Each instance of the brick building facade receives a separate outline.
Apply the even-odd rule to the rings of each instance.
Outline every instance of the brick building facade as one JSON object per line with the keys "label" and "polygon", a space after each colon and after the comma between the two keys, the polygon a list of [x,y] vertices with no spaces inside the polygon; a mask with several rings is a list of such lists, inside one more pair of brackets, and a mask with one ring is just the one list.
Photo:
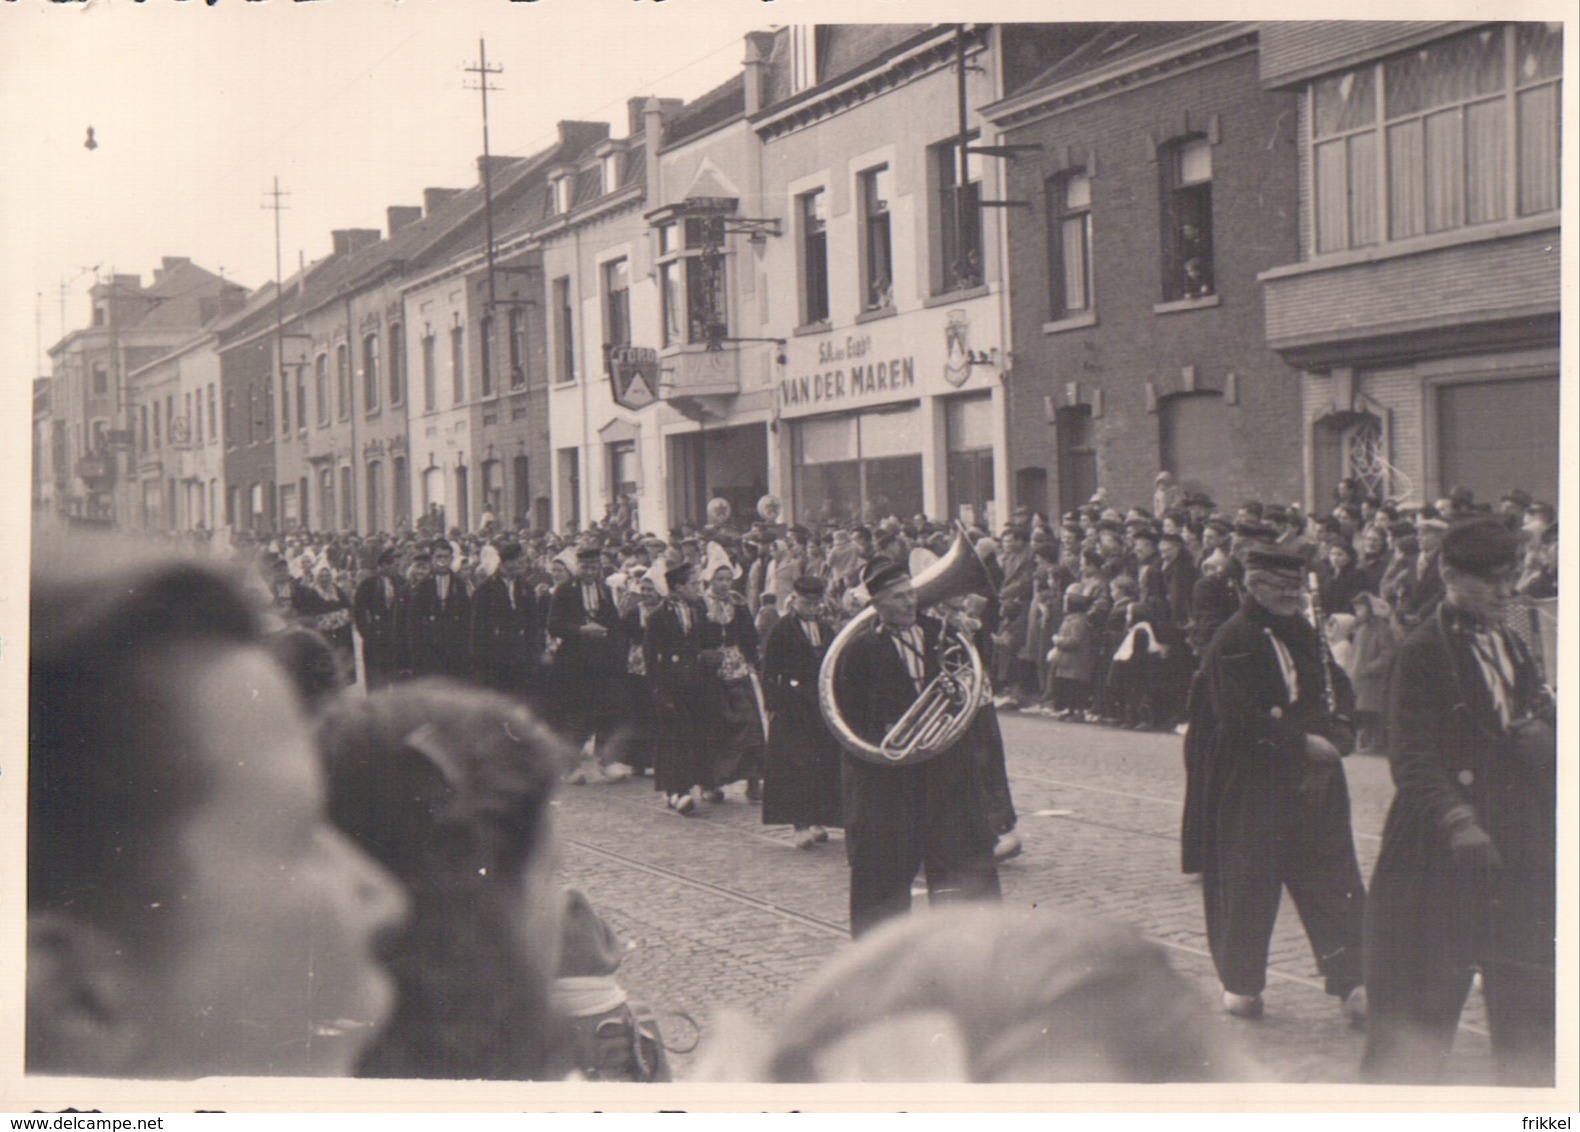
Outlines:
{"label": "brick building facade", "polygon": [[1377,493],[1425,503],[1463,486],[1487,502],[1516,486],[1556,502],[1559,468],[1560,132],[1562,29],[1558,23],[1309,23],[1265,24],[1260,77],[1264,88],[1295,96],[1301,198],[1298,257],[1264,272],[1268,344],[1303,371],[1300,445],[1309,500],[1325,506],[1340,477],[1356,477]]}
{"label": "brick building facade", "polygon": [[1226,507],[1246,498],[1293,500],[1302,496],[1301,467],[1289,455],[1299,445],[1300,374],[1266,345],[1260,272],[1288,260],[1298,246],[1295,99],[1258,88],[1256,26],[1242,24],[1112,24],[986,112],[1005,144],[1032,147],[1010,164],[1007,195],[1028,205],[1007,210],[1013,366],[1008,392],[1009,453],[1016,501],[1052,514],[1080,505],[1101,485],[1115,503],[1150,505],[1155,475],[1162,469]]}

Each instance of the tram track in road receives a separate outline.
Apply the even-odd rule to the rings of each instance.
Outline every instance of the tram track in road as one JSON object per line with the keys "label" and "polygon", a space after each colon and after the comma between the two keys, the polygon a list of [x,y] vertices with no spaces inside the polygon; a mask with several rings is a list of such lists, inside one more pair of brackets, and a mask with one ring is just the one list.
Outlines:
{"label": "tram track in road", "polygon": [[[1139,793],[1089,785],[1084,783],[1055,779],[1031,773],[1020,773],[1012,776],[1012,782],[1019,781],[1035,782],[1042,785],[1074,789],[1167,806],[1179,810],[1183,805],[1183,798],[1163,798]],[[1161,834],[1077,818],[1067,815],[1059,815],[1064,820],[1085,821],[1089,824],[1097,825],[1143,836],[1168,838],[1178,836],[1177,832],[1170,834]],[[1381,836],[1353,830],[1353,837],[1373,842],[1380,842]]]}
{"label": "tram track in road", "polygon": [[[848,925],[796,910],[725,885],[703,880],[677,869],[659,865],[581,838],[562,837],[563,843],[604,860],[658,879],[748,907],[758,912],[817,931],[842,940],[848,937]],[[1163,834],[1071,815],[1060,815],[1062,820],[1089,827],[1160,840],[1172,840],[1177,834]],[[784,843],[766,833],[744,830],[732,823],[696,821],[687,824],[692,828],[768,842],[778,846]],[[1209,951],[1143,931],[1143,936],[1164,949],[1204,960],[1212,959]],[[1269,965],[1268,980],[1303,986],[1321,991],[1323,981]],[[653,814],[653,805],[607,793],[602,800]],[[1097,787],[1084,787],[1101,793],[1166,804],[1179,804],[1163,799]],[[1079,788],[1082,784],[1031,775],[1015,776],[1047,784]],[[1466,1029],[1480,1034],[1479,1028],[1466,1025]]]}
{"label": "tram track in road", "polygon": [[702,880],[674,869],[644,861],[632,856],[578,838],[561,837],[562,843],[647,875],[746,906],[763,913],[844,939],[848,936],[848,926],[795,910],[724,885]]}

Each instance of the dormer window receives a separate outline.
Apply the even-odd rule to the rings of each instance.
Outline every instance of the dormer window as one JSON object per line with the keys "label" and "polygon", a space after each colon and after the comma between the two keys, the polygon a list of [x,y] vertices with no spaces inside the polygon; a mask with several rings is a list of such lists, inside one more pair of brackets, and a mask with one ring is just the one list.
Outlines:
{"label": "dormer window", "polygon": [[620,180],[619,153],[611,153],[603,156],[600,160],[601,189],[603,194],[612,193],[618,189]]}
{"label": "dormer window", "polygon": [[791,67],[792,93],[799,93],[816,85],[819,79],[818,56],[817,49],[820,29],[814,25],[794,25],[790,28],[791,42]]}
{"label": "dormer window", "polygon": [[567,175],[562,173],[552,177],[549,183],[550,197],[550,208],[552,213],[561,215],[570,212],[571,190],[571,178]]}

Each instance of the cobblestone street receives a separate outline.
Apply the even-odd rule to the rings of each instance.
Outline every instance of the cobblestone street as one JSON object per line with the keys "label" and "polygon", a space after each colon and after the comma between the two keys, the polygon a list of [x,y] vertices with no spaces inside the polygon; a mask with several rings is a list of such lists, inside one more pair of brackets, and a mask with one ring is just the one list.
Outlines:
{"label": "cobblestone street", "polygon": [[[737,1009],[766,1024],[775,1018],[792,989],[847,944],[847,870],[840,836],[813,851],[795,852],[788,827],[764,827],[738,785],[695,820],[678,819],[644,781],[562,789],[559,805],[564,881],[582,888],[628,947],[621,973],[628,990],[655,1006],[670,1044],[683,1051],[699,1036],[723,1008]],[[1001,715],[1025,853],[1000,869],[1007,906],[1055,908],[1129,923],[1165,947],[1176,968],[1202,990],[1206,1023],[1239,1030],[1275,1080],[1355,1083],[1364,1037],[1349,1028],[1323,988],[1298,918],[1287,898],[1273,940],[1265,1019],[1251,1024],[1217,1012],[1217,987],[1203,926],[1200,886],[1178,869],[1178,828],[1183,779],[1179,737]],[[1364,875],[1370,875],[1392,789],[1385,758],[1356,755],[1347,760],[1357,849]],[[1458,1084],[1490,1084],[1488,1048],[1479,996],[1473,995],[1461,1027],[1450,1074]],[[695,1054],[673,1054],[677,1077],[684,1078]]]}

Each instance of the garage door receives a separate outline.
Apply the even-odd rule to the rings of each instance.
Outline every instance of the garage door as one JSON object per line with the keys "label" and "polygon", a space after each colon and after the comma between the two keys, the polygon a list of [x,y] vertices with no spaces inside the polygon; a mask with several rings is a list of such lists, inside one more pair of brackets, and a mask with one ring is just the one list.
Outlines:
{"label": "garage door", "polygon": [[1523,487],[1539,500],[1557,502],[1559,467],[1559,380],[1555,377],[1443,385],[1437,392],[1440,491],[1445,492],[1456,485],[1472,488],[1477,500],[1494,503],[1511,488]]}

